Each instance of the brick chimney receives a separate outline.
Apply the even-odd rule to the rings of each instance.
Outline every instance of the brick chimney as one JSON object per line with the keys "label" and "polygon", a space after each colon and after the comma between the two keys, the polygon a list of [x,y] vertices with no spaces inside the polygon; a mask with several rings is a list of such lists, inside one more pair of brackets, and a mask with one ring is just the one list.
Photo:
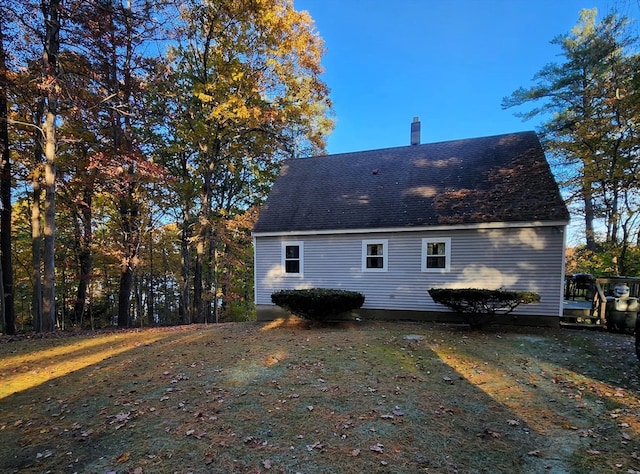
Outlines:
{"label": "brick chimney", "polygon": [[420,143],[420,122],[418,117],[414,117],[412,122],[411,125],[411,139],[410,144],[413,145],[419,145]]}

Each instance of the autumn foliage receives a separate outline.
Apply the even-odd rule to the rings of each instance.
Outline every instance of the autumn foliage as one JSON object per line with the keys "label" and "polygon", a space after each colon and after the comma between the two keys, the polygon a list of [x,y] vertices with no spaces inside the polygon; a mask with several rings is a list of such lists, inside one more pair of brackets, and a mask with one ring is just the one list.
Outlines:
{"label": "autumn foliage", "polygon": [[[0,149],[12,149],[11,161],[4,155],[2,201],[13,206],[13,230],[4,221],[0,241],[16,252],[1,251],[6,309],[2,331],[52,331],[58,328],[167,325],[249,318],[253,314],[251,223],[285,159],[323,153],[332,124],[329,90],[321,79],[324,45],[308,12],[295,10],[292,0],[218,1],[133,0],[125,2],[88,0],[11,2],[0,0]],[[13,298],[21,304],[13,321]],[[10,269],[19,284],[12,290]],[[2,209],[6,221],[12,209]],[[10,265],[10,255],[21,265]]]}

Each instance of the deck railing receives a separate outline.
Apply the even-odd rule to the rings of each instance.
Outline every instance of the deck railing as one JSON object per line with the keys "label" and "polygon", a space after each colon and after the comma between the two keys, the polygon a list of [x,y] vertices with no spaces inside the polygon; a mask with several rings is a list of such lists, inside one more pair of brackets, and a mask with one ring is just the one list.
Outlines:
{"label": "deck railing", "polygon": [[605,292],[600,282],[596,278],[595,283],[595,290],[593,298],[590,312],[591,316],[599,319],[600,323],[603,327],[606,327],[606,310],[607,300]]}

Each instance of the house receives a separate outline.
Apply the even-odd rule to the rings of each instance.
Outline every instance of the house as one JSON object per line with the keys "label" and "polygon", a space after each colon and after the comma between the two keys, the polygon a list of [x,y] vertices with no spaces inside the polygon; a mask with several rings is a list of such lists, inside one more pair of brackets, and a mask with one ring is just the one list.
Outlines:
{"label": "house", "polygon": [[363,293],[366,299],[360,314],[366,318],[405,319],[438,319],[455,317],[430,298],[427,290],[432,287],[505,289],[537,292],[541,298],[540,304],[519,306],[514,313],[521,322],[556,325],[562,312],[563,300],[565,228],[570,218],[536,133],[526,132],[425,144],[419,144],[419,122],[413,121],[411,145],[401,147],[289,160],[284,163],[253,230],[255,259],[255,301],[259,320],[271,320],[284,313],[271,303],[270,295],[276,290],[317,287],[346,289]]}

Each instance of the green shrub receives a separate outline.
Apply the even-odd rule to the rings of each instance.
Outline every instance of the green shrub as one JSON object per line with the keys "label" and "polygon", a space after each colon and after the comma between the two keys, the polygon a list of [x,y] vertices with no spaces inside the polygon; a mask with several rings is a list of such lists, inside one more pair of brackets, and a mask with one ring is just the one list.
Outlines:
{"label": "green shrub", "polygon": [[311,321],[321,322],[325,321],[330,317],[345,312],[360,308],[363,305],[365,297],[360,293],[351,291],[335,289],[314,288],[310,289],[290,290],[283,290],[276,292],[271,295],[272,302],[295,315]]}
{"label": "green shrub", "polygon": [[521,304],[528,304],[540,302],[540,297],[538,293],[517,291],[477,289],[472,288],[466,289],[454,289],[432,288],[428,291],[434,302],[445,305],[460,314],[471,327],[480,328],[490,324],[498,313],[508,314]]}

